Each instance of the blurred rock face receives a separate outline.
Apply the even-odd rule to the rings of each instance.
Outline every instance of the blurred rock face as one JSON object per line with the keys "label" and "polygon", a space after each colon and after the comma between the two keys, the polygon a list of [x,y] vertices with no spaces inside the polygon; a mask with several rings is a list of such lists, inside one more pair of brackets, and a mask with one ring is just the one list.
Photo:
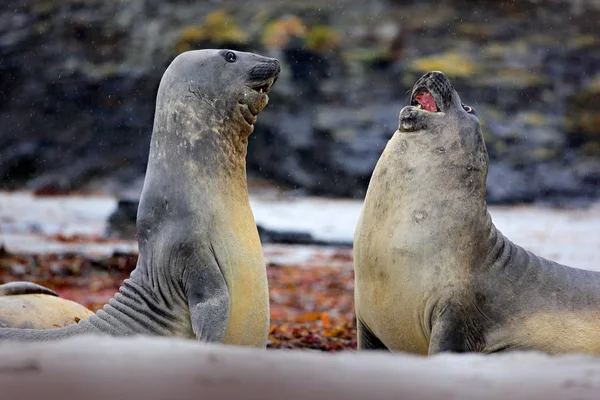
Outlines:
{"label": "blurred rock face", "polygon": [[309,5],[288,2],[256,1],[249,7],[236,7],[237,2],[162,2],[157,0],[25,1],[10,0],[0,13],[0,186],[12,188],[26,186],[44,192],[76,189],[104,179],[126,185],[144,173],[158,84],[163,71],[177,53],[195,48],[224,47],[247,50],[278,57],[283,63],[282,75],[251,138],[248,160],[249,172],[313,193],[360,197],[364,194],[373,168],[386,143],[396,129],[398,113],[407,100],[407,91],[424,71],[439,69],[449,75],[465,102],[474,107],[481,119],[491,160],[488,201],[505,203],[524,201],[580,202],[600,195],[600,42],[595,32],[600,12],[595,2],[555,1],[537,7],[528,2],[453,1],[385,2],[313,2]]}

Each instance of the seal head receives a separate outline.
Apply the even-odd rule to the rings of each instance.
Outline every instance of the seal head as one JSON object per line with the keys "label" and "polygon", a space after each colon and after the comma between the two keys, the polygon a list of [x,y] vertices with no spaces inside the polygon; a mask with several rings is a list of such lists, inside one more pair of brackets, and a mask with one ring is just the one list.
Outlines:
{"label": "seal head", "polygon": [[157,111],[171,112],[184,105],[199,108],[196,101],[200,100],[207,109],[203,114],[213,112],[213,119],[223,125],[226,121],[247,134],[250,134],[259,114],[268,103],[268,93],[280,74],[280,65],[278,60],[261,56],[251,53],[239,52],[225,49],[221,50],[214,50],[202,50],[185,52],[175,58],[165,73],[160,90],[164,92],[158,97],[171,102],[167,104],[157,104]]}
{"label": "seal head", "polygon": [[[406,144],[404,157],[409,165],[421,165],[424,160],[430,165],[445,169],[449,167],[460,167],[477,173],[469,175],[469,179],[461,179],[463,183],[471,184],[473,189],[468,192],[472,194],[476,191],[482,207],[485,210],[485,185],[489,160],[478,117],[473,107],[464,104],[448,79],[442,72],[432,71],[422,76],[413,87],[409,105],[400,110],[398,130]],[[423,152],[433,152],[435,157],[425,158]],[[427,173],[431,178],[435,174]],[[458,187],[465,186],[461,183]]]}
{"label": "seal head", "polygon": [[[438,71],[433,71],[422,76],[414,85],[411,94],[410,105],[403,108],[400,113],[399,120],[399,131],[407,133],[418,132],[429,134],[438,145],[441,138],[443,143],[458,139],[463,149],[476,151],[486,158],[485,163],[487,165],[487,153],[481,132],[480,125],[476,112],[471,106],[463,104],[458,94],[451,83],[443,73]],[[443,141],[442,137],[448,139]]]}

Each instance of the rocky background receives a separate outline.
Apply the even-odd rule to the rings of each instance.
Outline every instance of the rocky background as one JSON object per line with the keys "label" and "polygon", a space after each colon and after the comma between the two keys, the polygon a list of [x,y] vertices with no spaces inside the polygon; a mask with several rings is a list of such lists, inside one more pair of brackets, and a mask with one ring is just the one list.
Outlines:
{"label": "rocky background", "polygon": [[596,0],[544,1],[455,0],[383,1],[257,1],[63,0],[4,0],[0,13],[0,187],[11,189],[27,187],[43,193],[106,187],[116,192],[142,178],[146,166],[157,86],[164,70],[177,53],[196,48],[225,47],[256,52],[281,59],[284,71],[272,93],[270,105],[260,117],[251,140],[248,158],[249,173],[302,193],[355,197],[363,197],[376,160],[397,126],[398,111],[406,104],[411,84],[426,70],[442,70],[450,77],[465,102],[473,106],[480,117],[492,163],[488,181],[488,200],[492,203],[547,202],[557,205],[584,205],[600,196],[600,2]]}

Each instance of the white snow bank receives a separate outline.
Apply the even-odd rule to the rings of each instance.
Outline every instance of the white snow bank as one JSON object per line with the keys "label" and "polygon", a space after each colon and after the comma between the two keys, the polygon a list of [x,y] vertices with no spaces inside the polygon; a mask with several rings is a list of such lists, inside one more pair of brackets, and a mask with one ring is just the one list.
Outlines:
{"label": "white snow bank", "polygon": [[97,196],[64,196],[38,197],[26,192],[0,192],[0,233],[4,234],[11,233],[39,233],[45,235],[63,234],[67,236],[78,234],[83,235],[103,235],[107,219],[117,207],[117,200],[111,197]]}

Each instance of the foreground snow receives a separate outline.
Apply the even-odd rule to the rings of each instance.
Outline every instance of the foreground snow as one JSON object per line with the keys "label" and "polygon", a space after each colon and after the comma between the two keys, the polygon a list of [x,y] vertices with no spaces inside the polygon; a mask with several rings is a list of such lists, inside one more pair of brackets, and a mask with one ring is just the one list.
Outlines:
{"label": "foreground snow", "polygon": [[574,355],[552,357],[537,353],[511,353],[489,356],[478,354],[441,354],[429,358],[405,354],[373,353],[344,353],[332,355],[326,353],[274,351],[201,343],[190,340],[159,338],[116,338],[87,336],[56,342],[26,344],[0,343],[0,382],[3,398],[26,399],[196,399],[348,399],[532,399],[597,399],[600,392],[600,358]]}
{"label": "foreground snow", "polygon": [[[11,252],[50,252],[71,251],[102,255],[115,251],[128,252],[135,251],[136,243],[129,241],[85,241],[67,242],[57,239],[56,235],[67,237],[75,235],[103,238],[106,230],[106,221],[117,205],[116,199],[110,197],[92,196],[35,197],[28,193],[12,193],[0,192],[0,242]],[[490,207],[490,212],[497,227],[510,239],[541,256],[582,269],[600,270],[600,203],[584,210],[561,210],[531,206],[505,207]],[[276,199],[252,196],[251,204],[257,223],[265,228],[280,231],[297,231],[311,233],[315,239],[340,242],[351,242],[362,203],[361,201],[316,198]],[[294,252],[270,251],[274,248],[266,245],[264,250],[280,257],[295,257],[303,260],[312,255],[313,246],[296,246]]]}

